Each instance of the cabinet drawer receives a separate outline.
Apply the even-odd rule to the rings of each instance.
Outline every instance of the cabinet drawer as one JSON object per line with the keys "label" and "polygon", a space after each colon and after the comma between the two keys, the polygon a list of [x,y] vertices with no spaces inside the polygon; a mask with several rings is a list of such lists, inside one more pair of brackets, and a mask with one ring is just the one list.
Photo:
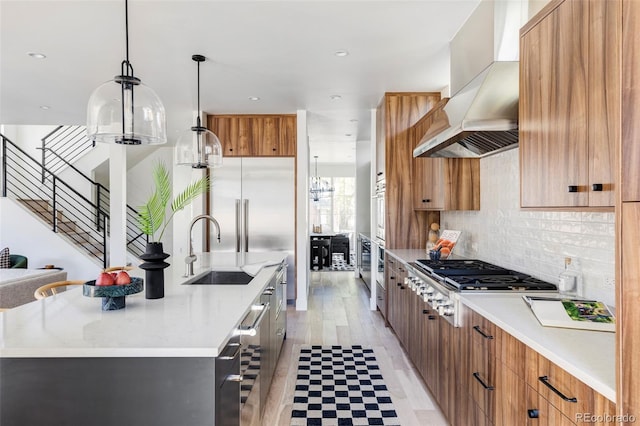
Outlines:
{"label": "cabinet drawer", "polygon": [[551,404],[531,386],[527,386],[527,417],[526,426],[570,426],[575,424],[569,418],[562,414],[560,410],[556,408]]}
{"label": "cabinet drawer", "polygon": [[564,370],[533,350],[527,347],[526,352],[526,382],[551,404],[570,419],[577,419],[585,413],[591,413],[595,415],[615,415],[615,404]]}

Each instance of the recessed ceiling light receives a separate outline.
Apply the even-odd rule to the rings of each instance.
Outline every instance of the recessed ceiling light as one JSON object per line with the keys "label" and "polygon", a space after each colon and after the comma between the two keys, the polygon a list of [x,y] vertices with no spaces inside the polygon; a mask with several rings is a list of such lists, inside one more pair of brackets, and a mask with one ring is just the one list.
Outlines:
{"label": "recessed ceiling light", "polygon": [[49,110],[50,108],[50,106],[45,105],[41,105],[39,108],[43,110]]}
{"label": "recessed ceiling light", "polygon": [[341,100],[342,98],[342,96],[340,95],[332,95],[331,94],[330,99],[335,100]]}
{"label": "recessed ceiling light", "polygon": [[340,57],[345,57],[349,55],[349,52],[346,50],[336,50],[338,51],[334,52],[335,56]]}
{"label": "recessed ceiling light", "polygon": [[353,135],[350,133],[345,134],[346,137],[350,137]]}
{"label": "recessed ceiling light", "polygon": [[356,119],[351,119],[350,122],[355,123],[359,121]]}
{"label": "recessed ceiling light", "polygon": [[252,101],[259,101],[260,99],[260,97],[254,96],[250,96],[248,99]]}
{"label": "recessed ceiling light", "polygon": [[45,59],[46,57],[47,56],[41,53],[33,52],[28,52],[27,54],[31,57],[37,59]]}

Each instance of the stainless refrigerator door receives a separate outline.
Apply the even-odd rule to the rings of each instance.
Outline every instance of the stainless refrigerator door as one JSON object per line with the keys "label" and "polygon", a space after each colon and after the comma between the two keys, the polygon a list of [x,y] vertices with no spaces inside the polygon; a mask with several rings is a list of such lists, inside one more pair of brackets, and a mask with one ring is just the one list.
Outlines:
{"label": "stainless refrigerator door", "polygon": [[221,234],[221,239],[220,244],[216,241],[213,228],[211,228],[211,251],[219,251],[232,252],[236,250],[240,236],[236,231],[240,229],[240,223],[237,216],[240,212],[240,208],[242,195],[241,189],[242,177],[241,171],[242,163],[241,158],[224,158],[223,167],[212,169],[211,194],[211,215],[219,222]]}
{"label": "stainless refrigerator door", "polygon": [[247,231],[243,239],[248,241],[248,252],[275,251],[288,251],[287,261],[289,265],[287,277],[288,287],[288,298],[293,298],[294,268],[295,227],[295,167],[294,158],[252,158],[243,158],[242,169],[242,197],[245,201],[243,207]]}

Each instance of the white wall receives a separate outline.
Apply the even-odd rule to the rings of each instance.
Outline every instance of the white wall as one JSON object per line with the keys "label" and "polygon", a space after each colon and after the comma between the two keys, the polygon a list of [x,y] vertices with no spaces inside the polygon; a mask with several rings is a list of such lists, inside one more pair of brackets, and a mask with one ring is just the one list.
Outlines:
{"label": "white wall", "polygon": [[9,247],[11,253],[25,255],[28,259],[28,269],[40,268],[48,264],[63,267],[69,280],[90,280],[96,278],[102,267],[96,259],[96,262],[55,233],[44,223],[29,213],[14,201],[10,199],[0,197],[0,248]]}
{"label": "white wall", "polygon": [[564,257],[572,257],[572,264],[581,272],[585,297],[602,300],[613,306],[615,302],[614,285],[614,213],[588,212],[522,211],[519,207],[519,169],[518,148],[481,159],[481,210],[465,212],[442,212],[441,217],[441,228],[464,231],[454,252],[468,258],[476,258],[529,274],[557,285],[559,273],[564,269]]}
{"label": "white wall", "polygon": [[356,187],[356,204],[355,208],[356,216],[356,233],[369,233],[371,226],[370,216],[371,212],[371,185],[370,181],[371,177],[371,150],[372,145],[371,141],[358,141],[356,144],[356,163],[355,167]]}

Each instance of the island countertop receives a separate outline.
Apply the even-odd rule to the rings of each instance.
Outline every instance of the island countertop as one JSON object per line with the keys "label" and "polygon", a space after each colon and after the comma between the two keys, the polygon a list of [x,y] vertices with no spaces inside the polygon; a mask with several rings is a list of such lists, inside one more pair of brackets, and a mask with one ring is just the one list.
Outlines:
{"label": "island countertop", "polygon": [[[274,274],[278,266],[265,266],[282,262],[287,257],[285,252],[267,252],[263,253],[228,253],[200,254],[195,264],[195,275],[209,270],[260,269],[248,285],[181,285],[189,279],[184,277],[184,264],[180,261],[165,270],[165,298],[151,300],[145,299],[144,291],[127,297],[125,309],[111,311],[101,311],[101,299],[82,296],[81,286],[71,287],[65,292],[20,306],[0,314],[0,357],[8,358],[131,357],[216,357],[234,329],[238,326],[256,298]],[[144,271],[135,269],[130,275],[144,277]]]}

